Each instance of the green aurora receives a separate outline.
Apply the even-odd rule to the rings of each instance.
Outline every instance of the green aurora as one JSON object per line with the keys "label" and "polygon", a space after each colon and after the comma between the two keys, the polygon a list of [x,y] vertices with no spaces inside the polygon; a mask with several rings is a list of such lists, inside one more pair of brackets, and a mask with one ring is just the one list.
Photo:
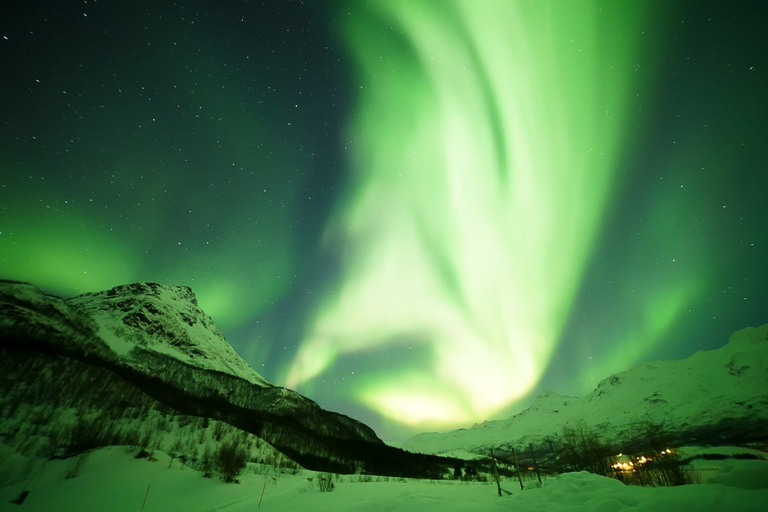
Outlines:
{"label": "green aurora", "polygon": [[[362,352],[388,344],[423,344],[430,359],[417,368],[366,374],[354,397],[389,418],[423,428],[454,426],[492,415],[535,388],[556,348],[603,218],[628,133],[626,116],[635,96],[648,93],[635,67],[645,48],[641,33],[646,19],[640,3],[618,3],[601,10],[592,2],[529,4],[518,2],[408,2],[377,2],[376,16],[353,16],[347,35],[361,69],[363,87],[358,100],[359,118],[352,120],[348,131],[360,141],[354,160],[353,196],[342,207],[329,233],[347,244],[342,283],[304,341],[286,378],[288,387],[298,387],[322,374],[341,354]],[[372,38],[376,25],[393,27],[388,37]],[[669,322],[663,322],[647,334],[655,338]]]}
{"label": "green aurora", "polygon": [[587,393],[604,377],[642,361],[686,357],[696,350],[719,347],[735,329],[766,322],[765,263],[768,259],[768,160],[766,156],[768,68],[762,10],[746,5],[601,1],[419,0],[235,3],[227,6],[140,0],[124,5],[87,4],[81,9],[30,3],[0,17],[2,60],[8,71],[0,79],[0,278],[30,281],[57,295],[69,296],[136,281],[190,286],[238,353],[268,379],[372,425],[383,438],[400,439],[419,430],[454,428],[515,412],[546,388],[571,396]]}

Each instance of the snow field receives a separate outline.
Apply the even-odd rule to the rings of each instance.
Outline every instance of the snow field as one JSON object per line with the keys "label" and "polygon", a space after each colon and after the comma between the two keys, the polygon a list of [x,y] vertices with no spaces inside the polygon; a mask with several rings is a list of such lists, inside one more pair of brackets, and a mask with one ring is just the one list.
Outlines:
{"label": "snow field", "polygon": [[[185,466],[156,450],[153,460],[134,458],[134,451],[127,447],[107,447],[89,453],[82,464],[78,475],[72,478],[64,478],[75,462],[71,459],[48,461],[29,470],[25,480],[0,488],[0,510],[49,511],[140,511],[162,511],[181,510],[185,512],[246,511],[337,511],[396,512],[451,511],[582,511],[586,512],[641,511],[666,512],[685,510],[708,511],[764,511],[768,498],[768,463],[761,460],[723,460],[724,467],[708,483],[671,488],[647,488],[626,486],[619,481],[586,473],[569,473],[547,479],[541,487],[532,486],[521,492],[516,481],[502,481],[502,487],[512,492],[512,496],[498,497],[495,483],[470,483],[454,481],[424,481],[377,477],[368,478],[354,475],[333,476],[336,481],[333,492],[318,492],[318,480],[325,475],[309,471],[280,471],[268,466],[250,463],[237,484],[226,484],[218,478],[206,479],[197,471]],[[10,502],[24,490],[30,491],[22,507]]]}

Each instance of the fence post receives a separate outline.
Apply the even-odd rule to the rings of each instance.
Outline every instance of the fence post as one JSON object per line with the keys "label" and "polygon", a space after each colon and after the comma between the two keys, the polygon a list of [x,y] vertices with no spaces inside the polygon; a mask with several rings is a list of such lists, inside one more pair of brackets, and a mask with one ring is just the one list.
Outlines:
{"label": "fence post", "polygon": [[492,448],[490,451],[492,460],[492,465],[496,482],[497,484],[498,492],[498,496],[501,498],[502,494],[498,472],[496,462],[493,452]]}
{"label": "fence post", "polygon": [[542,482],[537,462],[532,444],[531,442],[529,445],[531,452],[533,460],[539,483],[540,484],[542,484]]}
{"label": "fence post", "polygon": [[150,488],[151,482],[148,485],[145,495],[145,496],[141,509],[143,510],[145,506],[147,500],[148,494]]}
{"label": "fence post", "polygon": [[514,458],[515,466],[516,467],[521,490],[524,490],[524,487],[522,481],[520,469],[518,462],[517,456],[516,455],[516,451],[513,446],[512,450]]}

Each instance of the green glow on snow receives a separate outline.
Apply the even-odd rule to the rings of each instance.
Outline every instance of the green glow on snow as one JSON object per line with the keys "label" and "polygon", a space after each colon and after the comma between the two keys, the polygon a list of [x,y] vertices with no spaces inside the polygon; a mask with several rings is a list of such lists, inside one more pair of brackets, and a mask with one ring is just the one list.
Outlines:
{"label": "green glow on snow", "polygon": [[365,355],[383,346],[410,349],[415,344],[430,356],[407,367],[368,369],[363,386],[352,386],[351,396],[392,420],[423,428],[452,426],[486,418],[528,393],[540,379],[555,349],[590,254],[617,172],[617,159],[628,135],[624,122],[631,97],[641,91],[632,76],[643,17],[639,3],[574,2],[446,1],[390,0],[370,3],[366,16],[351,15],[346,34],[359,66],[360,96],[347,133],[353,156],[350,196],[328,228],[328,238],[344,255],[344,273],[338,290],[320,309],[285,379],[289,387],[310,386],[344,354]]}

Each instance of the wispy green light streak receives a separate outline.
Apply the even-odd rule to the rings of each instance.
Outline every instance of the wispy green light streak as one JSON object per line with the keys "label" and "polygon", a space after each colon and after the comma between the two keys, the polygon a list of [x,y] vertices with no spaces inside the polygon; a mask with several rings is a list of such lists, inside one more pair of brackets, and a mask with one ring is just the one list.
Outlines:
{"label": "wispy green light streak", "polygon": [[317,320],[286,377],[288,386],[303,386],[325,373],[342,353],[363,355],[375,347],[419,343],[430,347],[434,359],[417,363],[419,369],[385,369],[365,376],[366,384],[355,388],[354,396],[371,408],[397,421],[423,427],[455,425],[494,413],[533,388],[544,371],[556,345],[588,257],[614,177],[629,96],[638,93],[632,75],[642,15],[637,4],[622,3],[599,10],[593,2],[527,4],[507,1],[465,2],[401,1],[372,2],[364,15],[353,14],[347,37],[362,69],[357,114],[349,127],[350,139],[356,140],[354,195],[329,228],[329,240],[347,240],[344,278],[333,298],[318,312]]}

